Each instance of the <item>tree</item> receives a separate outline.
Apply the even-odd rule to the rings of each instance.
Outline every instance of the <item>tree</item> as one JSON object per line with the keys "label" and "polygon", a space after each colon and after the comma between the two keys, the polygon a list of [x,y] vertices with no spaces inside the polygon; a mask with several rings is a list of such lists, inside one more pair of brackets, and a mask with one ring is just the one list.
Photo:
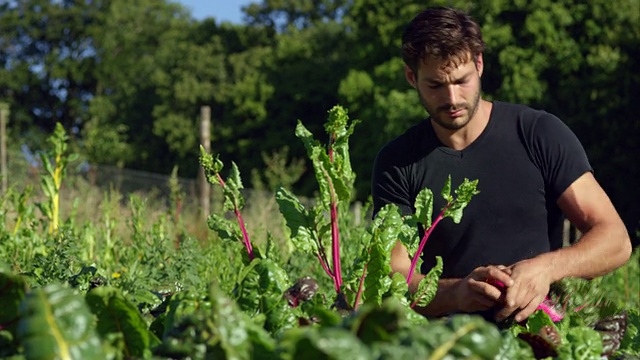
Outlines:
{"label": "tree", "polygon": [[97,25],[97,14],[105,9],[106,1],[89,2],[74,0],[53,1],[37,0],[27,0],[16,2],[5,2],[0,7],[0,61],[2,65],[0,85],[0,97],[4,97],[11,104],[14,111],[12,127],[23,131],[34,125],[51,132],[58,121],[70,129],[82,122],[85,106],[95,87],[95,79],[93,75],[96,65],[94,46],[91,35]]}

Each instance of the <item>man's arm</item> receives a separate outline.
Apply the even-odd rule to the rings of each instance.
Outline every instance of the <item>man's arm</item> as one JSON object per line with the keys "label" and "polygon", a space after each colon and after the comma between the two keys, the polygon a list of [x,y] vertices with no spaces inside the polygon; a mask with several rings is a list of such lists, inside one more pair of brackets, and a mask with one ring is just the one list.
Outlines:
{"label": "man's arm", "polygon": [[[509,275],[509,270],[504,267],[491,266],[477,268],[464,279],[440,279],[435,297],[426,307],[419,308],[415,310],[425,316],[441,316],[457,312],[473,312],[486,310],[492,308],[501,298],[502,292],[486,280],[496,280],[502,282],[507,287],[512,285],[512,281]],[[391,265],[393,272],[400,272],[407,278],[411,264],[411,259],[404,245],[398,240],[391,254]],[[423,274],[414,273],[409,288],[412,293],[417,290],[419,282],[424,278]]]}
{"label": "man's arm", "polygon": [[532,314],[547,294],[551,283],[569,277],[578,277],[588,279],[604,275],[623,265],[629,258],[632,250],[629,236],[625,226],[610,200],[590,171],[580,177],[563,192],[557,203],[566,216],[583,234],[579,241],[571,246],[567,247],[516,263],[511,267],[514,286],[507,290],[505,299],[506,307],[498,313],[498,321],[519,310],[515,320],[522,321]]}

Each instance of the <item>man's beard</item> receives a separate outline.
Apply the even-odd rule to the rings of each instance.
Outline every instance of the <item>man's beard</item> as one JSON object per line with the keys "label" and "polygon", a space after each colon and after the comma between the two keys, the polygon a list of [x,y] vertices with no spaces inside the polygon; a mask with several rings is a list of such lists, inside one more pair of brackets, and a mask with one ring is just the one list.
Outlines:
{"label": "man's beard", "polygon": [[[448,130],[459,130],[468,124],[470,120],[477,112],[480,99],[480,92],[478,91],[474,97],[471,104],[467,103],[459,103],[454,105],[450,104],[446,104],[434,110],[426,102],[419,89],[418,90],[418,95],[423,106],[430,116],[433,121],[440,126]],[[458,118],[456,122],[449,122],[444,120],[441,114],[453,110],[461,110],[466,108],[467,112],[464,118]]]}

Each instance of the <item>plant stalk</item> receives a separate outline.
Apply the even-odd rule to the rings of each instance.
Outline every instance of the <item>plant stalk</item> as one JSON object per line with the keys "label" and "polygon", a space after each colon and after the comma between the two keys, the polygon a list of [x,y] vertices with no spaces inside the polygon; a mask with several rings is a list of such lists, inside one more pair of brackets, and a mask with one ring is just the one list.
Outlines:
{"label": "plant stalk", "polygon": [[[239,209],[236,202],[234,200],[234,212],[243,236],[243,242],[247,250],[248,254],[250,260],[253,260],[255,256],[252,247],[244,222]],[[217,177],[221,186],[223,187],[227,186],[220,174],[218,172]]]}
{"label": "plant stalk", "polygon": [[417,262],[431,233],[438,223],[442,220],[447,209],[451,206],[453,202],[449,202],[443,209],[432,223],[430,227],[426,230],[424,235],[421,241],[418,249],[412,260],[410,269],[407,278],[407,284],[410,284],[414,273]]}

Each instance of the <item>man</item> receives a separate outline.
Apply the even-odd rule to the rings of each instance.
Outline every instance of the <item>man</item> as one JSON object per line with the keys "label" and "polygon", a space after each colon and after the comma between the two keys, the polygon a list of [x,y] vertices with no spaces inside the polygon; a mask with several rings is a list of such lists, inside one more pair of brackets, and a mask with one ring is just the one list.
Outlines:
{"label": "man", "polygon": [[[592,278],[603,275],[623,265],[630,257],[631,243],[624,225],[608,197],[595,179],[584,150],[575,135],[555,116],[525,106],[484,100],[480,95],[484,45],[478,24],[466,14],[452,8],[430,8],[417,15],[401,37],[406,79],[414,88],[430,117],[383,147],[377,156],[373,171],[372,186],[375,213],[387,203],[395,203],[405,215],[412,213],[416,194],[426,187],[438,194],[451,174],[453,189],[465,179],[478,180],[478,193],[465,210],[460,224],[443,220],[433,232],[424,248],[422,274],[434,265],[436,255],[443,256],[444,268],[436,296],[428,306],[418,310],[426,316],[438,316],[460,312],[471,313],[493,311],[497,322],[513,315],[516,321],[522,321],[532,314],[548,293],[551,283],[567,277]],[[410,256],[399,241],[392,252],[392,269],[407,276],[410,266]],[[583,234],[580,241],[569,247],[562,247],[563,213]],[[435,195],[434,213],[444,206],[444,200]],[[409,289],[415,289],[422,276],[415,276]],[[494,285],[497,280],[505,285],[504,293]]]}

